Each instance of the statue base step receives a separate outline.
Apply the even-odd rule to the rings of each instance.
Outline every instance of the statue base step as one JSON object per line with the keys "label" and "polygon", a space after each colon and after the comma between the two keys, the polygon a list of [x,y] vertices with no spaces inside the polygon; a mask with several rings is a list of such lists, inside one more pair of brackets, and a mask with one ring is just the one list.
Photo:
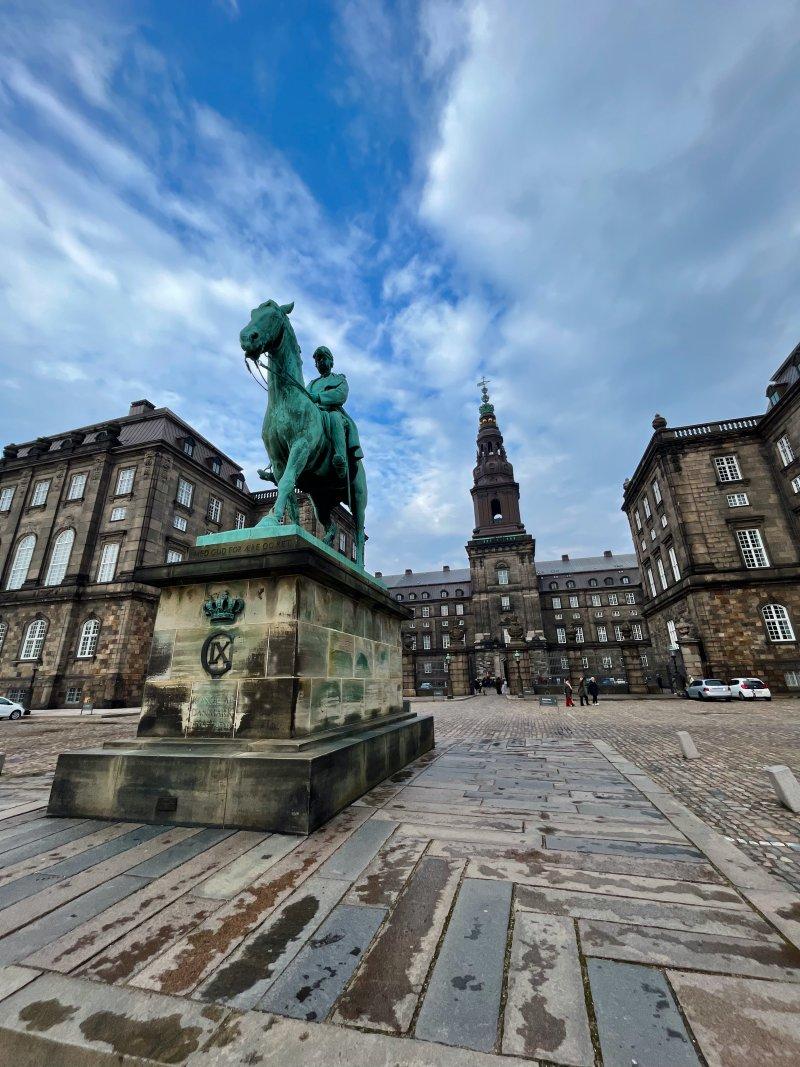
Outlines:
{"label": "statue base step", "polygon": [[48,807],[50,816],[234,828],[308,835],[361,795],[434,747],[433,715],[405,715],[374,725],[367,724],[328,738],[305,738],[299,743],[260,740],[247,745],[221,740],[188,740],[142,739],[59,755]]}

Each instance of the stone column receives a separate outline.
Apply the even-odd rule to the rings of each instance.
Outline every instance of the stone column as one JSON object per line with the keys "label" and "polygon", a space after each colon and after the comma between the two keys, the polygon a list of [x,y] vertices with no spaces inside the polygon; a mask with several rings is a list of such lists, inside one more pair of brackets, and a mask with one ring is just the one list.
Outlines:
{"label": "stone column", "polygon": [[680,650],[682,655],[684,667],[687,675],[687,681],[693,678],[702,678],[705,672],[700,652],[700,640],[682,638],[680,641]]}
{"label": "stone column", "polygon": [[402,655],[402,675],[403,697],[416,696],[414,655],[410,648],[406,648],[404,643]]}
{"label": "stone column", "polygon": [[449,683],[451,696],[464,696],[470,694],[469,661],[467,653],[463,651],[454,651],[450,649]]}
{"label": "stone column", "polygon": [[624,640],[620,644],[630,694],[643,694],[648,692],[648,686],[646,682],[641,662],[640,648],[635,642]]}

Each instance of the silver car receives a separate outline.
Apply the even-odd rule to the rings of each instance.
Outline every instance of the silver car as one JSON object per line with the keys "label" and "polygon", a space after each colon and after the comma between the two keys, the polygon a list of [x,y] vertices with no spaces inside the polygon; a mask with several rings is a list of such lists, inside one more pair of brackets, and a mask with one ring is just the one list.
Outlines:
{"label": "silver car", "polygon": [[11,700],[5,697],[0,697],[0,719],[10,719],[14,720],[22,718],[25,713],[24,707],[19,703]]}
{"label": "silver car", "polygon": [[713,678],[691,680],[686,688],[686,694],[688,698],[702,700],[724,700],[728,701],[732,699],[730,687],[721,680]]}

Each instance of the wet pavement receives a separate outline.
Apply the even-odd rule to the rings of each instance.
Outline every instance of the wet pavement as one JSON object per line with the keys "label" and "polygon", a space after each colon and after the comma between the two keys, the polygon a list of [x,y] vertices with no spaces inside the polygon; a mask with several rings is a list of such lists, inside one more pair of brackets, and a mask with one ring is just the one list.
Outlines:
{"label": "wet pavement", "polygon": [[[45,819],[46,777],[0,781],[0,1063],[96,1063],[215,1064],[486,1067],[536,1062],[576,1067],[785,1064],[800,1062],[800,897],[717,831],[608,740],[486,728],[487,704],[480,698],[446,707],[436,749],[376,788],[307,839],[242,831]],[[524,726],[519,710],[496,709]]]}

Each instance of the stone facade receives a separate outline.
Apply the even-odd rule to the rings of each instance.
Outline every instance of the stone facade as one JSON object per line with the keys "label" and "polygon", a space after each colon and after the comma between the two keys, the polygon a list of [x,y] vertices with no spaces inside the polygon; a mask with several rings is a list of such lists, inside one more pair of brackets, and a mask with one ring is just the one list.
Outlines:
{"label": "stone facade", "polygon": [[[6,445],[0,465],[0,691],[32,707],[79,706],[88,700],[99,707],[138,705],[140,701],[158,598],[156,590],[133,580],[134,568],[184,559],[198,535],[240,525],[251,526],[271,505],[271,492],[249,493],[240,467],[172,412],[144,401],[133,403],[126,417],[18,445]],[[346,511],[338,509],[343,553],[352,555],[352,524]],[[301,511],[309,513],[310,504],[301,496]]]}
{"label": "stone facade", "polygon": [[644,614],[652,635],[654,657],[678,684],[689,676],[714,675],[725,679],[750,674],[761,677],[776,691],[800,689],[800,654],[795,633],[800,617],[800,345],[777,370],[768,390],[770,405],[766,414],[671,429],[660,415],[653,420],[654,433],[632,477],[625,482],[624,503],[643,576]]}

